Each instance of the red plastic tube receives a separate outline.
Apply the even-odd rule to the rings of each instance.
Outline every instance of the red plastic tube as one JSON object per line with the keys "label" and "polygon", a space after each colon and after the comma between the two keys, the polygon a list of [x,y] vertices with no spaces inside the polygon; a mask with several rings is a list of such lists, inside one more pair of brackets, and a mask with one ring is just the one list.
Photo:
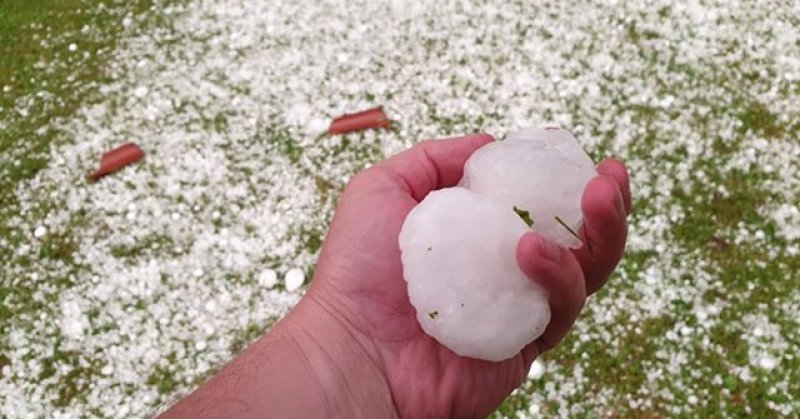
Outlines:
{"label": "red plastic tube", "polygon": [[112,150],[106,153],[101,157],[100,168],[86,177],[89,181],[95,181],[104,176],[117,171],[127,166],[140,160],[144,157],[144,152],[139,146],[133,143],[127,143]]}
{"label": "red plastic tube", "polygon": [[344,115],[333,120],[328,130],[329,135],[343,134],[373,128],[391,128],[392,124],[391,122],[381,107],[377,107],[357,113]]}

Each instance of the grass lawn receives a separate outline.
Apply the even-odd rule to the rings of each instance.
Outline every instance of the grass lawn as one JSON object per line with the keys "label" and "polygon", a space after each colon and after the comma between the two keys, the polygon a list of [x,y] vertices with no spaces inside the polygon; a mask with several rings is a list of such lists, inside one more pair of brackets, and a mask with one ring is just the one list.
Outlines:
{"label": "grass lawn", "polygon": [[[423,139],[481,130],[499,135],[520,127],[553,123],[571,129],[596,161],[610,155],[624,159],[631,170],[634,202],[627,255],[609,284],[589,302],[575,329],[561,346],[540,358],[544,375],[528,379],[495,413],[500,417],[787,417],[800,413],[800,127],[800,10],[742,2],[674,5],[629,0],[614,6],[579,1],[545,7],[521,1],[468,4],[425,1],[404,8],[383,1],[333,8],[321,2],[174,1],[0,0],[0,413],[2,417],[55,416],[143,417],[195,386],[283,315],[302,294],[285,291],[282,278],[289,269],[302,268],[309,279],[341,187],[360,169]],[[383,104],[399,128],[330,138],[320,135],[334,116]],[[134,140],[148,152],[145,161],[92,185],[83,179],[105,149]]]}

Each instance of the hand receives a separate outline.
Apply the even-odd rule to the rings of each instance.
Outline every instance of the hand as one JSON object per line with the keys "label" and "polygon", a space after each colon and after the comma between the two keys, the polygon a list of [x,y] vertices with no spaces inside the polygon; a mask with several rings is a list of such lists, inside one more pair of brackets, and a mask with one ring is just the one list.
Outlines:
{"label": "hand", "polygon": [[552,319],[544,335],[511,359],[497,363],[459,357],[423,332],[417,321],[406,290],[397,238],[406,216],[430,191],[455,185],[461,177],[464,163],[475,150],[493,139],[487,135],[472,135],[464,138],[426,142],[361,173],[350,182],[342,198],[319,260],[316,276],[308,296],[348,326],[371,350],[376,363],[383,366],[386,381],[400,417],[484,417],[496,408],[524,379],[534,358],[560,341],[571,327],[585,302],[587,291],[594,292],[603,284],[622,256],[627,230],[625,218],[630,205],[628,178],[624,165],[608,159],[597,168],[601,175],[590,182],[581,201],[586,223],[582,232],[589,245],[571,252],[530,233],[521,238],[516,257],[523,272],[539,281],[549,294]]}
{"label": "hand", "polygon": [[570,329],[585,302],[587,292],[594,292],[605,282],[623,254],[627,229],[625,218],[631,206],[627,172],[622,164],[609,159],[598,166],[599,176],[590,182],[582,198],[584,247],[571,252],[529,232],[521,238],[516,252],[520,269],[548,291],[552,319],[544,334],[510,359],[498,363],[460,357],[423,332],[407,295],[397,238],[407,214],[431,191],[457,184],[465,162],[476,149],[493,140],[489,135],[472,135],[456,139],[428,141],[356,175],[347,186],[326,239],[309,292],[293,312],[197,392],[166,413],[178,417],[309,417],[323,415],[329,417],[486,417],[523,381],[535,357],[557,344]]}

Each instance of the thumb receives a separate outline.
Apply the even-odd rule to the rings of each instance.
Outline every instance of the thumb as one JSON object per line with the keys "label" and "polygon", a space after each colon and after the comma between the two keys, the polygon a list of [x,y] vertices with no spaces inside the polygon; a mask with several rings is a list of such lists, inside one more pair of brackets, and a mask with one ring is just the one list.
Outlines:
{"label": "thumb", "polygon": [[523,353],[527,362],[531,362],[538,355],[550,349],[561,341],[571,328],[585,303],[586,295],[584,278],[580,264],[571,252],[534,233],[530,232],[522,236],[518,243],[516,254],[517,263],[524,274],[544,289],[547,294],[551,312],[551,320],[544,333],[534,342],[526,347]]}

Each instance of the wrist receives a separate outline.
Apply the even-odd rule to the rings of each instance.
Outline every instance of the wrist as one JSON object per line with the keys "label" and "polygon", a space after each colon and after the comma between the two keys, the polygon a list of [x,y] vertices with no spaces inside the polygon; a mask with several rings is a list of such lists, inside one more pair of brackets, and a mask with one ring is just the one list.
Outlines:
{"label": "wrist", "polygon": [[309,387],[309,391],[314,391],[323,405],[326,417],[367,417],[374,418],[397,417],[390,389],[387,383],[383,364],[372,341],[346,325],[336,312],[308,294],[290,315],[279,324],[264,340],[268,341],[272,338],[289,341],[296,356],[301,360],[307,375],[313,379],[313,387]]}
{"label": "wrist", "polygon": [[163,414],[162,418],[204,418],[311,417],[384,418],[397,416],[381,362],[365,344],[367,340],[353,334],[344,323],[307,296],[288,316],[199,389]]}

